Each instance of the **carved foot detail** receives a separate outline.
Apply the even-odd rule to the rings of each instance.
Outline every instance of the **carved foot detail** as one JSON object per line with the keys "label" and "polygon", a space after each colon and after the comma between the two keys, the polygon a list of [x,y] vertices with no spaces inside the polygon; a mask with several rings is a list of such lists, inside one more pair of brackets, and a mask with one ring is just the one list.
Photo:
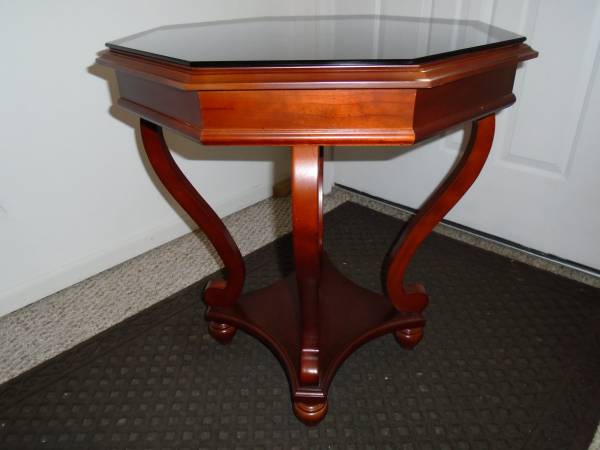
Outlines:
{"label": "carved foot detail", "polygon": [[293,401],[293,408],[294,412],[298,419],[306,425],[311,426],[315,425],[321,421],[325,416],[327,412],[328,408],[328,402],[326,401],[318,403],[307,403],[300,401]]}
{"label": "carved foot detail", "polygon": [[210,335],[217,341],[222,344],[229,344],[232,340],[238,328],[227,324],[210,321],[208,325],[208,330]]}
{"label": "carved foot detail", "polygon": [[409,350],[415,347],[421,340],[423,336],[423,327],[419,328],[414,328],[399,330],[395,331],[394,334],[398,343],[405,349]]}

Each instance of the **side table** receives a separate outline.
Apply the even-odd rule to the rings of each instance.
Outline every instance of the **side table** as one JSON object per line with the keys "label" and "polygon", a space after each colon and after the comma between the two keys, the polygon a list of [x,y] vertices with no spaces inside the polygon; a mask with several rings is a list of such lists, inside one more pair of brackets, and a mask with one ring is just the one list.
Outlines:
{"label": "side table", "polygon": [[[328,16],[259,18],[163,27],[109,43],[97,62],[115,69],[120,93],[118,105],[139,115],[142,140],[149,161],[162,183],[210,240],[221,257],[227,277],[210,281],[203,292],[210,335],[220,342],[229,343],[239,328],[260,339],[278,356],[289,377],[295,415],[305,424],[317,424],[327,413],[327,392],[337,369],[357,347],[378,336],[392,332],[401,346],[411,350],[422,338],[428,297],[422,284],[405,284],[404,273],[419,245],[472,185],[483,167],[492,145],[496,112],[514,103],[513,82],[518,63],[538,56],[519,35],[478,22],[419,19],[390,16]],[[470,141],[455,167],[403,230],[391,252],[383,295],[368,291],[341,275],[328,259],[322,248],[322,201],[323,145],[358,145],[373,146],[410,145],[464,122],[472,122]],[[161,132],[164,126],[203,144],[292,146],[292,212],[295,273],[268,287],[242,295],[245,273],[243,257],[222,221],[185,177],[172,158]],[[424,29],[438,37],[435,43],[417,42]]]}

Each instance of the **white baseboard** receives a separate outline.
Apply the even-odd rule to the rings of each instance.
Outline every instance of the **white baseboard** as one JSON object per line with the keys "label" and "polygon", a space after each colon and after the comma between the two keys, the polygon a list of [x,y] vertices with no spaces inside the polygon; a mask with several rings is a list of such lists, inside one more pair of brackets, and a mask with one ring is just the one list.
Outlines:
{"label": "white baseboard", "polygon": [[[50,271],[37,273],[15,285],[8,287],[0,292],[0,316],[5,315],[79,282],[192,231],[192,229],[182,220],[178,218],[169,220],[123,238],[112,247],[103,249],[62,265]],[[219,216],[223,217],[272,196],[272,185],[256,185],[256,186],[228,197],[212,205]]]}

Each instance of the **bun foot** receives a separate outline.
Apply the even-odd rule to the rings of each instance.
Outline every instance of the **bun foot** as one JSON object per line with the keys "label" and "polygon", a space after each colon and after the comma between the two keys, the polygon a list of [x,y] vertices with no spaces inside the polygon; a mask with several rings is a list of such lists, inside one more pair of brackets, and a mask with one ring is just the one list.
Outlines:
{"label": "bun foot", "polygon": [[217,341],[222,344],[229,344],[233,338],[238,328],[227,324],[210,321],[208,327],[209,334]]}
{"label": "bun foot", "polygon": [[412,328],[400,330],[395,331],[394,334],[398,343],[405,349],[409,350],[415,347],[421,340],[423,336],[423,327],[419,328]]}
{"label": "bun foot", "polygon": [[294,412],[298,419],[306,425],[311,426],[315,425],[321,421],[325,416],[328,409],[328,405],[327,401],[322,402],[313,404],[300,401],[293,401],[293,408]]}

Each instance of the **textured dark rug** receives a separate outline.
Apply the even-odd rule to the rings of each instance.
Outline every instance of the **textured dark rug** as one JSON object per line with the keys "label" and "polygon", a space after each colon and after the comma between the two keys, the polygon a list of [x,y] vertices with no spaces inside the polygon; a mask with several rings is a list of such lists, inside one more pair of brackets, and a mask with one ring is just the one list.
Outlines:
{"label": "textured dark rug", "polygon": [[[287,381],[278,361],[261,343],[239,331],[230,346],[220,346],[208,336],[199,297],[203,280],[0,387],[0,448],[8,450],[27,449],[165,449],[234,448],[302,449],[327,448],[370,449],[586,449],[600,417],[600,291],[453,240],[434,234],[420,247],[406,280],[424,282],[431,296],[425,337],[412,353],[402,350],[390,335],[370,342],[350,357],[337,374],[330,392],[329,414],[319,426],[310,429],[299,423],[292,412]],[[326,215],[325,247],[334,263],[358,284],[379,291],[382,260],[401,227],[400,221],[348,202]],[[266,285],[292,269],[289,235],[247,256],[247,291]]]}

